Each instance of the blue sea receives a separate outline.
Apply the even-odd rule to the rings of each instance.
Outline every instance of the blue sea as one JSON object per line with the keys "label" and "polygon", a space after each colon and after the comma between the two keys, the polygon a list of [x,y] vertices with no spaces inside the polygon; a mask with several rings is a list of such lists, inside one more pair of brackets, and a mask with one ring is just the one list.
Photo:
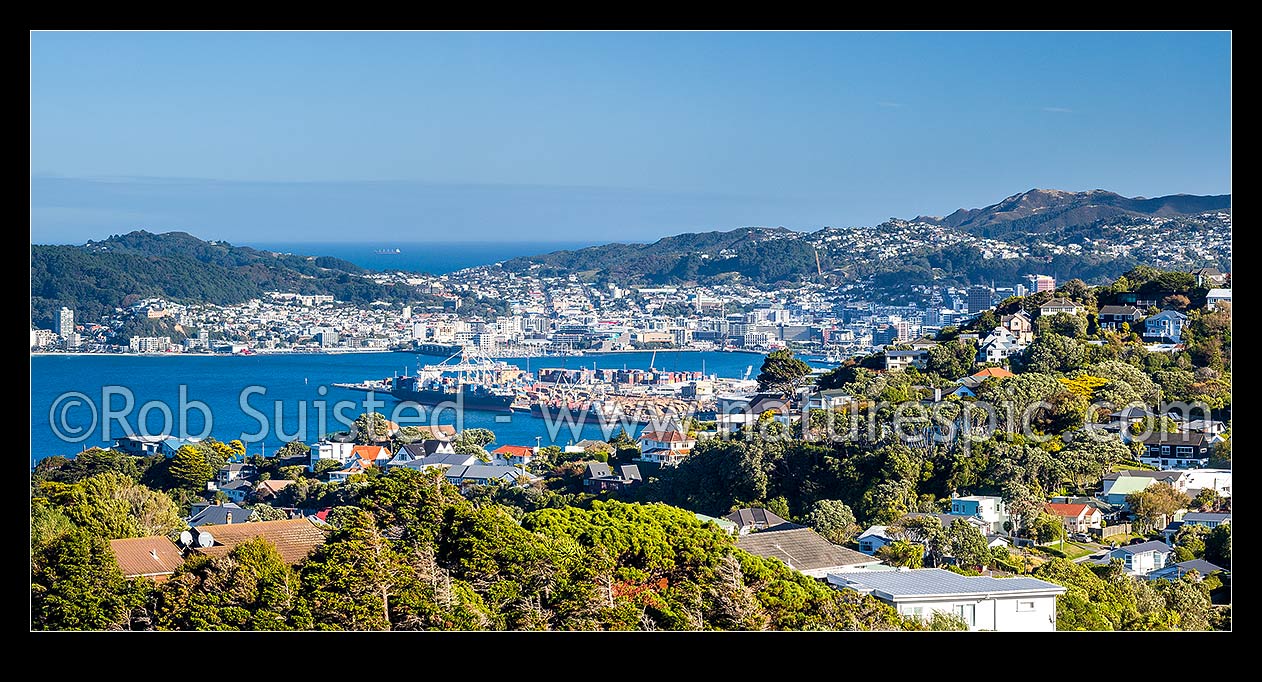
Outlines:
{"label": "blue sea", "polygon": [[[31,462],[53,455],[71,455],[91,446],[109,446],[114,438],[125,435],[124,423],[136,433],[143,419],[147,433],[202,434],[207,418],[191,405],[202,403],[210,416],[212,436],[223,441],[242,439],[251,454],[272,453],[287,440],[315,441],[324,433],[346,429],[334,415],[343,400],[340,412],[348,422],[362,412],[366,393],[331,387],[332,383],[351,383],[390,376],[441,359],[402,353],[362,353],[327,355],[184,356],[32,355]],[[516,358],[507,360],[532,370],[548,367],[650,368],[674,371],[701,371],[727,378],[742,377],[750,366],[757,373],[762,356],[746,353],[661,351],[653,353],[622,353],[563,358]],[[462,428],[487,427],[497,434],[496,444],[535,445],[538,436],[543,444],[562,445],[585,438],[604,438],[599,424],[589,424],[576,431],[563,427],[551,434],[545,421],[522,413],[509,415],[466,410]],[[385,394],[380,397],[385,404],[374,408],[388,416],[398,403]],[[457,417],[449,410],[439,416],[438,423],[455,424]],[[398,421],[404,425],[417,416],[410,410]]]}
{"label": "blue sea", "polygon": [[[465,268],[494,263],[517,257],[539,255],[561,250],[573,250],[604,242],[542,241],[516,242],[267,242],[240,244],[252,248],[303,255],[337,257],[374,271],[398,271],[436,274],[444,274]],[[381,249],[399,249],[399,254],[378,254]]]}

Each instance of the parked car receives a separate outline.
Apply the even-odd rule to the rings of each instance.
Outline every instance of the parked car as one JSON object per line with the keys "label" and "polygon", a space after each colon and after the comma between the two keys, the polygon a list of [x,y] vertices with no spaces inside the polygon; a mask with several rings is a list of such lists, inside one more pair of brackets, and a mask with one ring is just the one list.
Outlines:
{"label": "parked car", "polygon": [[1072,536],[1073,541],[1084,542],[1090,542],[1092,539],[1090,535],[1086,533],[1077,533]]}

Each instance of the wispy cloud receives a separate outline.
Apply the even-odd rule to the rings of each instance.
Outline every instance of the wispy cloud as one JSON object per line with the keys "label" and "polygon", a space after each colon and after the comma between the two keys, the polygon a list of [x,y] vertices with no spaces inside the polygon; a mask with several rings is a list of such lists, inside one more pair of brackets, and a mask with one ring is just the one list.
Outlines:
{"label": "wispy cloud", "polygon": [[1072,113],[1075,111],[1069,108],[1053,106],[1046,106],[1042,107],[1042,111],[1054,113]]}
{"label": "wispy cloud", "polygon": [[901,103],[890,101],[886,101],[878,101],[877,104],[882,107],[889,108],[899,108],[903,106]]}

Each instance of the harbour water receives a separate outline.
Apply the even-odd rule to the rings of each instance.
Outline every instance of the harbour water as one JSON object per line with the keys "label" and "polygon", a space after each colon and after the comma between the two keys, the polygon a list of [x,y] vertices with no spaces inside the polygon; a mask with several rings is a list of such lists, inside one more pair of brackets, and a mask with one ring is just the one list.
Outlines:
{"label": "harbour water", "polygon": [[[40,355],[32,357],[31,418],[32,462],[53,455],[71,455],[90,446],[111,444],[106,438],[124,435],[123,421],[139,432],[142,413],[148,433],[162,433],[167,409],[177,436],[182,412],[186,415],[184,433],[196,435],[204,431],[205,419],[199,409],[180,409],[182,394],[184,404],[204,403],[212,417],[211,435],[221,440],[242,439],[251,454],[272,453],[295,434],[310,443],[324,433],[345,429],[334,415],[339,401],[348,401],[338,412],[348,420],[362,412],[366,393],[335,387],[331,384],[385,378],[436,361],[431,357],[399,353],[350,353],[344,354],[149,357],[98,355]],[[590,355],[578,357],[508,358],[509,362],[531,370],[547,367],[650,368],[668,371],[702,371],[724,378],[740,378],[751,368],[754,377],[763,361],[761,355],[736,352],[686,352],[660,351]],[[485,427],[497,433],[496,444],[536,445],[536,436],[545,444],[562,445],[585,438],[604,438],[598,423],[551,433],[545,421],[520,412],[508,415],[468,410],[463,413],[463,428]],[[389,415],[398,403],[384,393],[376,410]],[[107,433],[103,420],[108,409],[126,416],[112,420]],[[438,416],[438,423],[455,424],[455,415],[449,409]],[[410,410],[400,424],[417,416]],[[133,401],[128,409],[126,393]],[[325,429],[319,428],[323,413]],[[265,433],[260,420],[268,423]]]}
{"label": "harbour water", "polygon": [[[278,243],[244,243],[243,246],[305,255],[337,257],[368,269],[379,271],[399,271],[435,274],[445,274],[456,270],[503,261],[516,257],[538,255],[560,250],[572,250],[592,245],[592,242],[443,242],[421,243],[389,242],[300,242]],[[380,253],[397,249],[399,253]]]}

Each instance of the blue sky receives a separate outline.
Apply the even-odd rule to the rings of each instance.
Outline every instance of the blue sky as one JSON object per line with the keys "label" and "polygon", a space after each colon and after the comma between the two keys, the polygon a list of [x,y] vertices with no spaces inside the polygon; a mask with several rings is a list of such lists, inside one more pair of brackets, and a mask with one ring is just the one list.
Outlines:
{"label": "blue sky", "polygon": [[865,224],[988,204],[1033,187],[1075,190],[1102,188],[1129,195],[1230,192],[1230,37],[1228,33],[94,33],[31,34],[32,241],[74,243],[140,227],[237,241],[645,240],[680,232],[768,224],[803,229]]}

